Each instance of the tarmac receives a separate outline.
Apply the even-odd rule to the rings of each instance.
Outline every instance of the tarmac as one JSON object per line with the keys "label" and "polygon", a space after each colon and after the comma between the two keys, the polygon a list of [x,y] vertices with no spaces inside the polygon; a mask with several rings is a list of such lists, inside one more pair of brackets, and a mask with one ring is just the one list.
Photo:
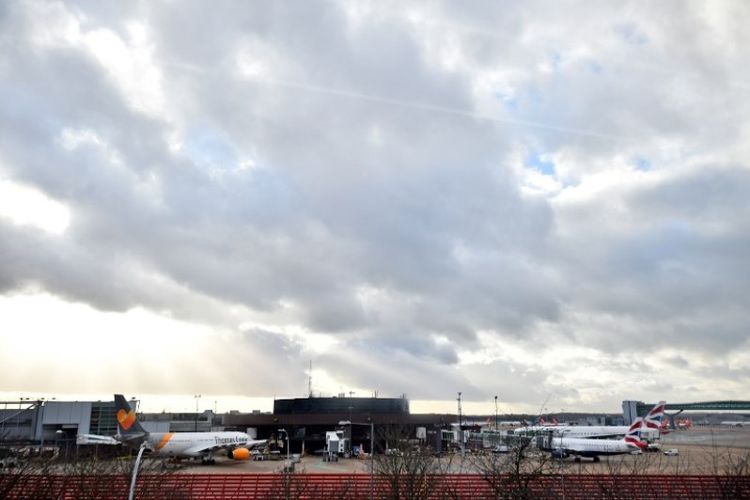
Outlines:
{"label": "tarmac", "polygon": [[[571,458],[560,460],[550,460],[547,453],[532,452],[528,458],[530,462],[546,461],[545,468],[551,472],[577,474],[709,474],[750,473],[750,427],[732,428],[714,426],[677,430],[662,436],[661,442],[662,450],[634,455],[620,455],[604,457],[598,463],[586,458],[578,462]],[[237,461],[217,457],[215,465],[186,464],[178,473],[215,473],[220,474],[243,473],[277,473],[283,470],[286,460],[266,461]],[[295,472],[345,474],[350,473],[369,473],[370,459],[342,458],[335,462],[324,462],[319,456],[305,456],[295,467]],[[477,473],[481,468],[483,452],[462,454],[457,453],[444,455],[434,461],[438,472],[455,473]],[[672,448],[678,449],[678,456],[666,456],[663,452]]]}

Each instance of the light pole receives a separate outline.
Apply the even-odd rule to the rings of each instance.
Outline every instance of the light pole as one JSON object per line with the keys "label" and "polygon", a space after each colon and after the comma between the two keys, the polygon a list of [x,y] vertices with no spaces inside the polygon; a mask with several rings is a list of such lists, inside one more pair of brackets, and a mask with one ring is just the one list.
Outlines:
{"label": "light pole", "polygon": [[459,429],[461,428],[462,422],[462,417],[461,398],[462,392],[458,392],[457,402],[458,404],[458,417]]}
{"label": "light pole", "polygon": [[195,432],[199,431],[198,430],[198,419],[199,405],[199,401],[201,397],[201,394],[195,394],[194,397],[196,401],[196,407],[195,426]]}
{"label": "light pole", "polygon": [[351,406],[348,406],[349,416],[349,429],[348,450],[349,456],[353,455],[352,454],[353,444],[352,442],[353,438],[352,417],[352,414],[353,406],[349,405]]}
{"label": "light pole", "polygon": [[39,427],[40,431],[40,445],[39,456],[41,457],[43,453],[44,445],[44,409],[45,407],[44,398],[39,399],[39,417],[40,423]]}
{"label": "light pole", "polygon": [[497,432],[498,428],[498,396],[496,395],[494,396],[495,410],[495,429]]}
{"label": "light pole", "polygon": [[370,436],[371,440],[370,463],[370,500],[373,500],[374,480],[374,422],[370,421]]}
{"label": "light pole", "polygon": [[64,433],[64,431],[60,429],[59,429],[55,431],[58,457],[59,460],[60,452],[60,440],[62,437]]}
{"label": "light pole", "polygon": [[133,500],[134,498],[136,481],[139,467],[142,457],[142,456],[147,444],[147,441],[142,442],[140,447],[135,461],[131,478],[130,486],[129,491],[128,500]]}
{"label": "light pole", "polygon": [[462,392],[458,392],[457,402],[458,404],[458,434],[459,446],[463,457],[464,451],[463,433],[462,426],[462,417],[461,398]]}
{"label": "light pole", "polygon": [[[368,423],[355,423],[350,420],[348,421],[350,428],[354,425],[361,425],[370,426],[370,495],[368,499],[373,500],[374,488],[374,423],[371,418],[367,419],[371,421]],[[342,420],[338,425],[343,425],[344,423]]]}

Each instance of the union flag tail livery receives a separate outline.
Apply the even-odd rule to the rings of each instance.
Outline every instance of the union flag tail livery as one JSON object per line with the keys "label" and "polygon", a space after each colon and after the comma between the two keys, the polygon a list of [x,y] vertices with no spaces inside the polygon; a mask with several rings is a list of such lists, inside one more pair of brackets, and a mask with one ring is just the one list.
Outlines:
{"label": "union flag tail livery", "polygon": [[665,406],[665,401],[660,401],[655,407],[651,409],[644,419],[644,425],[649,428],[656,429],[660,429],[662,424],[662,419],[664,418]]}
{"label": "union flag tail livery", "polygon": [[627,444],[632,445],[636,447],[641,449],[645,449],[648,444],[644,441],[642,441],[640,435],[644,422],[641,418],[638,418],[630,427],[623,440]]}

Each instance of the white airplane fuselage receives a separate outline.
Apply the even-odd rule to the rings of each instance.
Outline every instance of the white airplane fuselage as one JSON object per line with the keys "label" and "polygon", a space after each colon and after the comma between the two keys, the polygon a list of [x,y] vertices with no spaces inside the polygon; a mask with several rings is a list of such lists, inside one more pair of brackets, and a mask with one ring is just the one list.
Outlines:
{"label": "white airplane fuselage", "polygon": [[576,438],[614,438],[624,436],[627,432],[630,426],[532,426],[516,429],[513,432],[518,435],[537,434],[552,433],[553,436]]}
{"label": "white airplane fuselage", "polygon": [[565,437],[578,438],[614,437],[623,436],[627,433],[629,426],[564,426],[551,429],[555,434]]}
{"label": "white airplane fuselage", "polygon": [[149,433],[147,439],[147,446],[153,453],[167,456],[196,458],[206,456],[212,450],[228,449],[249,446],[251,440],[247,434],[240,432],[230,432],[189,432]]}
{"label": "white airplane fuselage", "polygon": [[625,454],[639,449],[637,445],[620,440],[596,439],[574,438],[551,438],[550,446],[553,450],[558,449],[564,450],[567,454],[585,457],[593,457],[603,455],[610,455]]}

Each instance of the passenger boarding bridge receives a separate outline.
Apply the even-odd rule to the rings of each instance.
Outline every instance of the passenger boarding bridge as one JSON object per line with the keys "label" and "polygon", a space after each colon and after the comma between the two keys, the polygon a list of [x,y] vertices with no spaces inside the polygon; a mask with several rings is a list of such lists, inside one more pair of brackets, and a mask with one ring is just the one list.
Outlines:
{"label": "passenger boarding bridge", "polygon": [[[727,400],[723,401],[716,401],[681,403],[668,403],[664,406],[666,411],[676,411],[673,413],[665,413],[670,421],[670,427],[674,429],[674,417],[685,411],[741,411],[745,410],[750,411],[750,401]],[[642,417],[646,415],[650,409],[654,407],[656,403],[646,403],[638,401],[623,401],[623,415],[626,423],[631,424],[638,417]]]}

